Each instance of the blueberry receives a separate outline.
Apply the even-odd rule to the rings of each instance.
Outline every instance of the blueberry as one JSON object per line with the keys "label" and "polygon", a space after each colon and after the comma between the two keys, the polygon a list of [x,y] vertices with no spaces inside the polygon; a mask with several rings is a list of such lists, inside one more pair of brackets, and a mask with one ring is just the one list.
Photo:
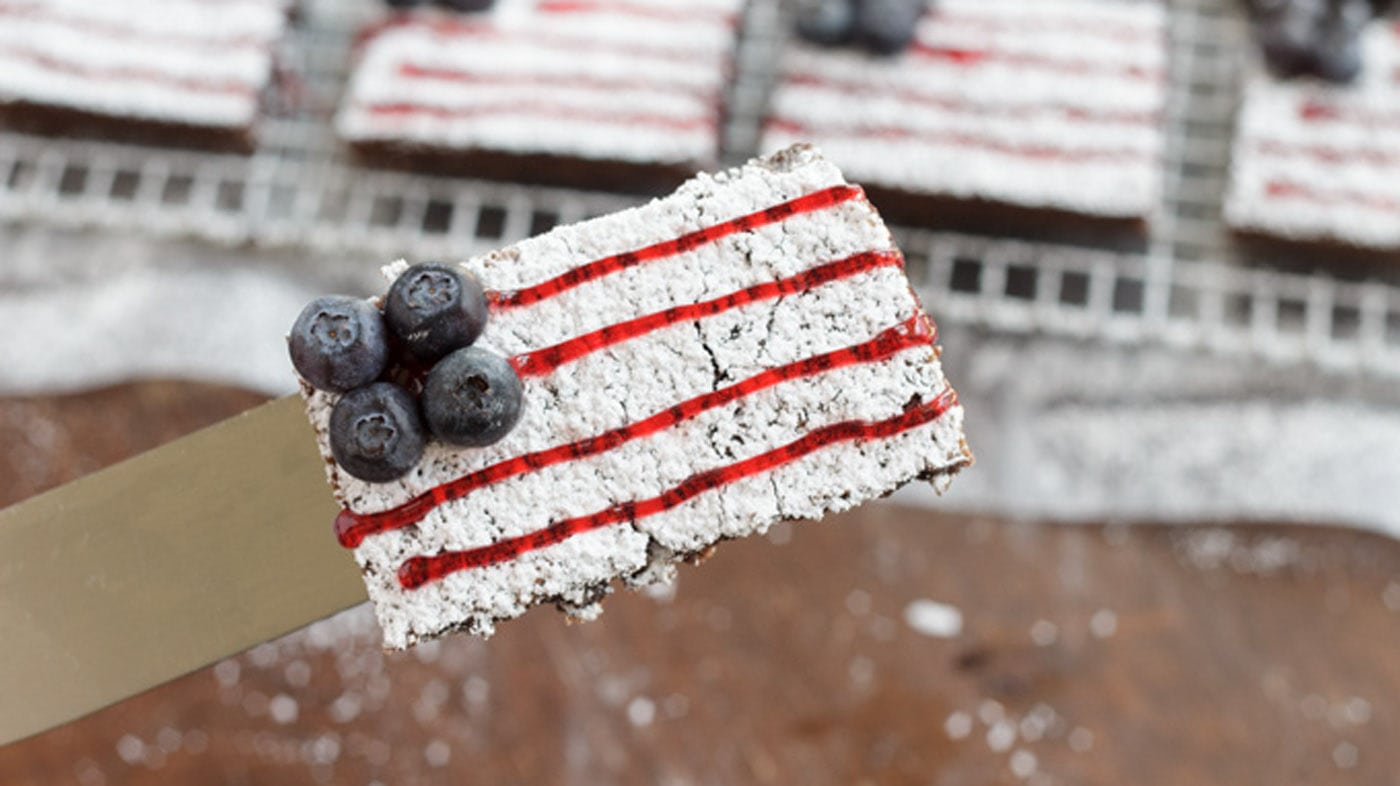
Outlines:
{"label": "blueberry", "polygon": [[404,9],[413,8],[423,4],[426,0],[383,0],[388,7],[396,9]]}
{"label": "blueberry", "polygon": [[379,377],[386,367],[389,351],[383,318],[379,310],[366,301],[346,296],[332,296],[317,298],[305,307],[293,325],[289,339],[289,349],[292,361],[299,374],[316,388],[333,392],[343,392],[363,385]]}
{"label": "blueberry", "polygon": [[421,459],[426,443],[425,431],[414,398],[400,387],[386,382],[378,382],[349,391],[335,404],[330,417],[329,439],[332,455],[341,468],[356,478],[371,482],[387,482],[401,477],[411,470]]}
{"label": "blueberry", "polygon": [[494,4],[494,0],[437,0],[438,4],[447,9],[462,12],[468,12],[483,11],[488,9]]}
{"label": "blueberry", "polygon": [[1314,58],[1312,26],[1310,21],[1295,14],[1283,12],[1262,21],[1257,32],[1267,67],[1277,76],[1287,78],[1309,72],[1313,66]]}
{"label": "blueberry", "polygon": [[1360,72],[1362,67],[1361,36],[1363,29],[1371,19],[1373,10],[1368,0],[1333,0],[1329,12],[1322,22],[1316,36],[1314,44],[1315,55],[1314,72],[1317,76],[1335,82],[1344,83],[1352,81]]}
{"label": "blueberry", "polygon": [[854,30],[855,20],[855,0],[807,0],[798,11],[795,28],[799,36],[814,43],[822,45],[835,45],[843,43],[850,39]]}
{"label": "blueberry", "polygon": [[519,419],[522,409],[523,386],[514,369],[504,358],[480,348],[472,347],[457,350],[440,361],[427,376],[422,394],[423,411],[430,431],[441,440],[454,445],[480,447],[492,444],[507,434]]}
{"label": "blueberry", "polygon": [[475,277],[457,268],[435,263],[425,263],[412,266],[394,281],[385,300],[385,315],[390,327],[415,357],[425,363],[431,363],[457,349],[468,346],[479,336],[487,320],[488,308],[484,290]]}
{"label": "blueberry", "polygon": [[857,0],[855,35],[861,44],[874,53],[884,55],[895,55],[907,48],[914,41],[918,22],[925,10],[927,0]]}

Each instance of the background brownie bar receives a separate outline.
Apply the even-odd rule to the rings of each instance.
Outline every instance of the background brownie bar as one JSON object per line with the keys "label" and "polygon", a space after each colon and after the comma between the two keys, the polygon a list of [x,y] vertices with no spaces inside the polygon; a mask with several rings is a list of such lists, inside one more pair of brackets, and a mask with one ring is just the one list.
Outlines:
{"label": "background brownie bar", "polygon": [[654,0],[579,2],[556,0],[500,0],[490,12],[454,14],[428,9],[394,15],[367,33],[336,123],[339,135],[370,164],[528,182],[640,191],[669,190],[690,174],[716,164],[721,138],[723,98],[743,0]]}
{"label": "background brownie bar", "polygon": [[1400,256],[1400,140],[1394,130],[1400,118],[1400,88],[1395,81],[1400,62],[1400,29],[1394,19],[1373,21],[1362,35],[1363,67],[1353,84],[1342,85],[1309,78],[1284,81],[1272,75],[1258,62],[1247,79],[1232,156],[1231,180],[1225,210],[1230,227],[1266,248],[1283,250],[1284,246],[1329,253],[1366,254],[1372,258]]}
{"label": "background brownie bar", "polygon": [[1158,203],[1167,76],[1166,11],[1160,2],[1124,0],[940,0],[925,13],[912,46],[899,57],[879,57],[851,48],[825,48],[795,41],[785,53],[762,146],[773,150],[802,139],[818,144],[852,179],[864,183],[886,217],[932,226],[1039,235],[1071,230],[1096,235],[1116,229],[1141,234]]}
{"label": "background brownie bar", "polygon": [[273,75],[274,46],[287,25],[291,3],[286,0],[231,0],[214,3],[192,0],[21,0],[0,6],[0,124],[34,133],[86,136],[168,145],[250,150],[261,98]]}

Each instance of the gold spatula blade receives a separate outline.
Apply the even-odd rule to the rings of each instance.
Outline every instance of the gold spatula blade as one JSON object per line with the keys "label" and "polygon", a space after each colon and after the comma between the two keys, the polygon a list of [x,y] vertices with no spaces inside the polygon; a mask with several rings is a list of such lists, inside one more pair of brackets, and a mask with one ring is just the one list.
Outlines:
{"label": "gold spatula blade", "polygon": [[289,396],[0,512],[0,745],[49,729],[362,601],[365,591],[352,558],[337,545],[330,529],[336,510],[326,486],[322,463],[298,398]]}

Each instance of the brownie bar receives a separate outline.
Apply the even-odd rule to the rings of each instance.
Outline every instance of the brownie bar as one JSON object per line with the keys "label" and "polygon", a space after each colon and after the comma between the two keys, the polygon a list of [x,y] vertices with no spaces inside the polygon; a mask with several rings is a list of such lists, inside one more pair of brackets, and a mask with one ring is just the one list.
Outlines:
{"label": "brownie bar", "polygon": [[148,2],[128,0],[94,3],[83,0],[48,0],[42,3],[0,7],[0,125],[29,133],[102,138],[108,140],[245,152],[251,150],[262,98],[273,78],[274,45],[283,33],[294,6],[289,0],[249,0],[238,3],[209,3],[196,0],[169,0],[156,12]]}
{"label": "brownie bar", "polygon": [[878,57],[857,49],[794,42],[785,50],[761,146],[772,150],[801,140],[818,144],[849,176],[890,197],[880,207],[922,225],[1035,237],[1077,236],[1092,244],[1122,247],[1124,233],[1141,237],[1160,201],[1168,70],[1167,13],[1162,3],[1113,0],[939,0],[924,14],[911,47],[896,57]]}
{"label": "brownie bar", "polygon": [[399,648],[458,629],[481,634],[541,603],[556,603],[576,617],[589,618],[617,581],[637,586],[670,579],[676,562],[705,553],[720,541],[760,533],[777,521],[819,517],[882,496],[915,479],[931,480],[940,491],[971,458],[962,436],[962,411],[937,362],[936,331],[912,292],[889,232],[863,193],[809,147],[797,147],[726,173],[698,176],[673,194],[638,208],[567,226],[462,264],[487,286],[491,312],[479,344],[507,357],[524,382],[523,415],[513,431],[488,448],[460,449],[432,442],[417,467],[394,483],[365,483],[338,469],[329,450],[328,422],[339,396],[302,387],[342,514],[336,526],[342,545],[354,548],[389,647]]}
{"label": "brownie bar", "polygon": [[363,35],[349,87],[336,117],[337,133],[367,164],[515,181],[641,192],[672,190],[683,178],[718,162],[725,90],[742,0],[708,0],[685,4],[655,0],[624,3],[561,3],[532,0],[499,0],[490,12],[451,14],[425,8],[390,16]]}

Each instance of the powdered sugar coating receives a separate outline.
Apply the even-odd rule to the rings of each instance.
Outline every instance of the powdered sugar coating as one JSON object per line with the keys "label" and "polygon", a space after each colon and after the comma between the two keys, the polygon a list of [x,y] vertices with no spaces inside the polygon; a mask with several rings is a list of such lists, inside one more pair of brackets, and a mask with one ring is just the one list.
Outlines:
{"label": "powdered sugar coating", "polygon": [[0,7],[0,103],[24,102],[194,126],[239,128],[251,125],[258,111],[261,92],[271,80],[274,44],[284,31],[290,3],[285,0],[231,0],[214,4],[196,0],[18,0]]}
{"label": "powdered sugar coating", "polygon": [[1314,80],[1281,81],[1268,74],[1261,63],[1255,63],[1247,80],[1231,160],[1231,180],[1225,208],[1227,221],[1232,227],[1297,240],[1330,240],[1378,249],[1400,249],[1400,138],[1395,131],[1400,125],[1400,92],[1395,75],[1400,65],[1400,28],[1391,20],[1372,21],[1363,34],[1363,71],[1353,85],[1336,85]]}
{"label": "powdered sugar coating", "polygon": [[855,180],[900,191],[994,201],[1116,218],[1148,218],[1158,205],[1167,79],[1166,10],[1154,0],[938,0],[925,15],[911,50],[896,58],[876,58],[859,52],[794,43],[785,54],[763,139],[763,149],[777,149],[802,139],[817,143]]}
{"label": "powdered sugar coating", "polygon": [[[698,473],[764,453],[830,423],[896,417],[913,400],[933,401],[947,386],[932,348],[923,344],[884,358],[782,383],[594,456],[538,469],[482,488],[430,512],[417,526],[370,536],[355,550],[390,647],[403,647],[454,628],[489,634],[494,624],[547,600],[585,611],[618,577],[640,583],[667,578],[666,564],[726,538],[750,535],[781,519],[819,516],[889,492],[916,477],[940,478],[968,462],[956,405],[936,420],[897,436],[828,446],[785,466],[704,493],[672,509],[637,521],[588,532],[504,563],[465,571],[409,592],[399,587],[394,572],[406,558],[488,545],[623,502],[652,497]],[[884,266],[804,292],[661,329],[581,358],[545,376],[525,378],[525,411],[515,431],[491,448],[464,451],[433,444],[417,469],[398,483],[369,485],[328,468],[339,501],[357,513],[387,510],[441,483],[509,457],[564,444],[618,428],[762,371],[860,343],[922,313],[900,268]],[[865,251],[893,249],[889,234],[868,202],[856,198],[816,213],[801,215],[599,279],[532,306],[494,312],[481,341],[506,355],[527,352],[636,315],[695,302]],[[465,263],[491,289],[504,290],[546,279],[591,260],[655,243],[845,182],[838,171],[810,149],[799,148],[721,175],[697,177],[674,195],[648,205],[562,229]],[[326,455],[325,425],[335,396],[310,391],[307,405]]]}
{"label": "powdered sugar coating", "polygon": [[401,17],[365,42],[336,122],[339,135],[351,143],[382,142],[439,149],[496,150],[519,154],[541,153],[594,160],[703,166],[712,163],[718,155],[720,108],[742,0],[709,0],[693,3],[648,0],[626,3],[551,3],[544,0],[499,0],[492,12],[448,17],[427,11]]}

